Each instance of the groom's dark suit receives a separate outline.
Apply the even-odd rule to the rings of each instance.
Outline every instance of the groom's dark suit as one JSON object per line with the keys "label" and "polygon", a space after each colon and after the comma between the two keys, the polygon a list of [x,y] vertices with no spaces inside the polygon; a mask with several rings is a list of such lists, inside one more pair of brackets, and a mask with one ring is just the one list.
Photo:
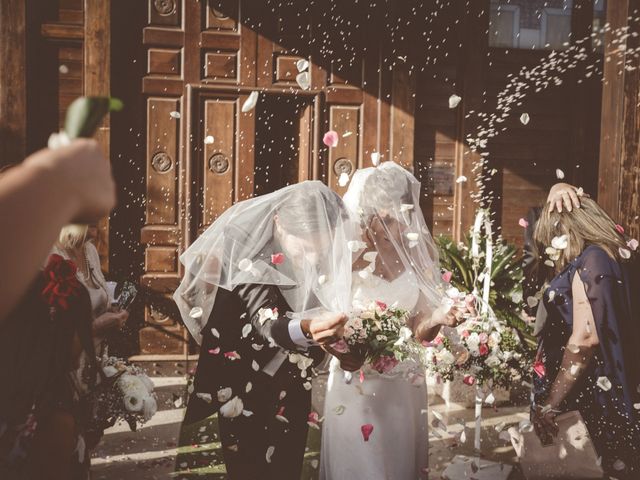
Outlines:
{"label": "groom's dark suit", "polygon": [[[220,389],[231,388],[231,398],[238,396],[243,402],[244,413],[231,419],[219,414],[220,432],[228,478],[243,480],[279,478],[283,480],[300,478],[308,427],[307,423],[311,400],[310,384],[311,370],[304,379],[297,365],[290,361],[288,353],[303,353],[318,363],[323,357],[323,351],[317,347],[311,347],[306,351],[292,340],[286,314],[290,309],[277,286],[246,284],[237,287],[232,292],[219,288],[210,319],[202,332],[203,337],[195,379],[184,422],[188,424],[204,419],[219,410],[224,403],[217,400]],[[279,314],[276,320],[264,320],[259,313],[262,308],[278,309]],[[252,326],[250,333],[243,337],[243,328],[250,322]],[[274,446],[272,456],[267,461],[267,449]],[[288,422],[277,419],[277,415],[286,418]]]}

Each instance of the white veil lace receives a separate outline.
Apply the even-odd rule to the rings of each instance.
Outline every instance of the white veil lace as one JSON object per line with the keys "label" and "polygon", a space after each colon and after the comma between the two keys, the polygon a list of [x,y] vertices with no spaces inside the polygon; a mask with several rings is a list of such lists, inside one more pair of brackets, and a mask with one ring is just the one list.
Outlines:
{"label": "white veil lace", "polygon": [[213,309],[218,287],[231,291],[240,284],[266,284],[277,285],[293,312],[300,313],[316,309],[346,313],[350,308],[351,270],[352,253],[348,247],[355,234],[355,225],[339,196],[319,181],[307,181],[284,188],[272,193],[237,203],[226,211],[181,255],[180,260],[184,267],[184,277],[174,296],[183,321],[196,341],[201,343],[201,333]]}
{"label": "white veil lace", "polygon": [[343,199],[347,208],[360,218],[362,236],[367,246],[362,245],[360,259],[354,263],[354,269],[363,279],[376,274],[391,280],[401,275],[406,275],[411,285],[420,291],[421,297],[415,313],[429,314],[441,304],[444,288],[439,268],[438,250],[425,222],[420,206],[420,182],[409,172],[394,162],[388,161],[377,167],[366,168],[356,171]]}

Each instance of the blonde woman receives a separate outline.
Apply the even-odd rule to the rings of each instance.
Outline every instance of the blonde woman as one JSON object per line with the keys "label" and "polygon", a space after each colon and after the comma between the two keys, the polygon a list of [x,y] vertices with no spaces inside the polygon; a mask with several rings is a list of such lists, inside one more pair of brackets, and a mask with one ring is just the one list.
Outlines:
{"label": "blonde woman", "polygon": [[534,427],[542,442],[547,444],[558,431],[554,418],[562,412],[578,410],[582,415],[606,473],[617,478],[640,478],[640,416],[637,408],[640,403],[640,370],[636,352],[640,343],[638,275],[634,252],[638,241],[626,239],[622,226],[617,225],[595,201],[583,196],[578,209],[553,211],[554,203],[547,203],[537,223],[534,235],[540,264],[548,270],[549,285],[543,296],[548,318],[540,334],[532,413]]}

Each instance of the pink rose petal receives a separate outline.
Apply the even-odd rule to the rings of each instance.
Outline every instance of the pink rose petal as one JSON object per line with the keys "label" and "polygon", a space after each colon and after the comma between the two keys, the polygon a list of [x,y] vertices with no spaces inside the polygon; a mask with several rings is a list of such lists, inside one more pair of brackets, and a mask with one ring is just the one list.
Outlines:
{"label": "pink rose petal", "polygon": [[527,228],[529,224],[527,220],[524,218],[520,218],[518,224],[523,228]]}
{"label": "pink rose petal", "polygon": [[216,355],[220,353],[220,347],[217,347],[213,349],[209,349],[208,352],[210,354]]}
{"label": "pink rose petal", "polygon": [[271,263],[275,265],[278,265],[283,263],[285,259],[285,257],[283,253],[277,253],[271,255]]}
{"label": "pink rose petal", "polygon": [[541,378],[545,376],[546,374],[546,370],[544,365],[541,361],[537,360],[534,364],[533,368],[535,373]]}
{"label": "pink rose petal", "polygon": [[234,360],[240,359],[241,358],[239,354],[235,351],[231,351],[229,352],[225,352],[224,355],[227,359]]}
{"label": "pink rose petal", "polygon": [[365,379],[365,376],[363,371],[361,369],[360,372],[359,377],[360,383],[363,383]]}
{"label": "pink rose petal", "polygon": [[326,146],[331,147],[336,147],[338,144],[339,137],[336,131],[331,130],[331,131],[326,132],[324,136],[323,137],[323,142]]}
{"label": "pink rose petal", "polygon": [[372,433],[373,429],[374,428],[372,424],[365,424],[361,426],[361,431],[365,442],[369,441],[369,438]]}
{"label": "pink rose petal", "polygon": [[453,273],[449,271],[445,271],[442,275],[442,280],[447,283],[450,283]]}
{"label": "pink rose petal", "polygon": [[625,231],[623,227],[621,225],[617,224],[615,226],[616,231],[622,235],[626,232]]}
{"label": "pink rose petal", "polygon": [[387,308],[387,304],[383,302],[379,301],[375,301],[376,305],[382,310],[386,310]]}
{"label": "pink rose petal", "polygon": [[638,249],[639,243],[637,239],[632,239],[627,242],[628,247],[632,250],[635,251]]}
{"label": "pink rose petal", "polygon": [[463,378],[463,383],[465,383],[467,385],[471,386],[475,384],[475,379],[473,376],[469,375],[465,375]]}

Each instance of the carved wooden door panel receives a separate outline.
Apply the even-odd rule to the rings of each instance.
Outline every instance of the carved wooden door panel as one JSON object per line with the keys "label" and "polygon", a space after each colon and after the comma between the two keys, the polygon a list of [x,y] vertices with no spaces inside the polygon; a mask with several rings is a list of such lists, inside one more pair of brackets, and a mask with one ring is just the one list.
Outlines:
{"label": "carved wooden door panel", "polygon": [[[242,0],[148,0],[148,19],[142,35],[147,57],[147,69],[141,85],[146,99],[146,215],[140,238],[145,247],[143,283],[169,300],[182,275],[179,254],[224,211],[237,201],[269,192],[286,185],[308,179],[321,179],[342,194],[337,180],[343,172],[351,174],[356,168],[369,165],[371,153],[388,154],[388,120],[380,96],[387,93],[379,63],[379,46],[375,43],[356,56],[353,52],[361,48],[367,29],[361,29],[358,44],[342,59],[338,53],[328,61],[322,47],[321,30],[316,30],[311,18],[324,18],[322,13],[307,8],[305,2],[295,2],[295,7],[278,6],[276,11],[265,11],[265,2]],[[141,353],[186,353],[188,336],[177,320],[158,313],[154,305],[146,306],[145,320],[151,325],[140,330]],[[331,128],[341,134],[338,146],[330,149],[322,144],[322,134]],[[253,109],[242,113],[242,106],[253,91],[259,92],[259,100]]]}

